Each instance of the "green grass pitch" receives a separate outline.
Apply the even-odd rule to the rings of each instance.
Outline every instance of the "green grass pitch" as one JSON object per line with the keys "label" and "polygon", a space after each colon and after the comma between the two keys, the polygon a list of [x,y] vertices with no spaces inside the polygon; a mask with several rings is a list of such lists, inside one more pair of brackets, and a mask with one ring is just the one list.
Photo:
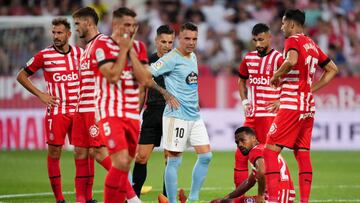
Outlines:
{"label": "green grass pitch", "polygon": [[[46,151],[0,151],[0,202],[55,202],[52,194],[47,176],[46,161]],[[360,202],[360,151],[343,152],[327,151],[313,151],[312,156],[314,173],[313,184],[311,195],[311,202]],[[207,178],[201,192],[201,201],[206,202],[214,198],[223,196],[233,188],[233,152],[215,152],[212,160]],[[141,197],[144,202],[156,202],[158,193],[162,190],[162,178],[164,166],[164,160],[161,152],[155,152],[151,158],[148,167],[148,177],[145,184],[154,187],[151,192]],[[73,179],[75,172],[75,167],[71,152],[63,152],[61,165],[63,189],[67,202],[75,202],[74,187],[74,183]],[[191,172],[197,156],[190,152],[185,154],[182,165],[179,171],[179,187],[185,188],[188,194],[191,181]],[[96,177],[94,185],[94,198],[102,202],[102,195],[105,171],[100,165],[96,164]],[[282,152],[289,166],[296,186],[297,198],[298,201],[297,170],[296,162],[291,152],[286,152]],[[249,194],[255,194],[255,190],[251,190]]]}

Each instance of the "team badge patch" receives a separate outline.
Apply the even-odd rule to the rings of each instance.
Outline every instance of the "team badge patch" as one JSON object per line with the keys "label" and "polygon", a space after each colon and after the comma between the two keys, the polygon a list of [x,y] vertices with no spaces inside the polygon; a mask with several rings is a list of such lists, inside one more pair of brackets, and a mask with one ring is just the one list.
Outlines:
{"label": "team badge patch", "polygon": [[91,137],[94,137],[98,136],[99,132],[99,130],[97,126],[96,125],[92,125],[89,129],[89,133]]}
{"label": "team badge patch", "polygon": [[195,83],[195,86],[198,82],[198,76],[195,72],[191,72],[186,78],[186,83],[189,85],[194,85]]}
{"label": "team badge patch", "polygon": [[157,61],[154,65],[154,67],[158,70],[162,67],[164,63],[161,61]]}
{"label": "team badge patch", "polygon": [[254,199],[252,198],[246,198],[244,201],[247,203],[255,203]]}
{"label": "team badge patch", "polygon": [[33,62],[34,61],[34,57],[33,57],[30,59],[29,60],[26,64],[26,66],[30,66]]}
{"label": "team badge patch", "polygon": [[96,59],[98,62],[104,60],[105,60],[105,54],[103,49],[101,48],[97,48],[99,49],[96,49],[95,53]]}
{"label": "team badge patch", "polygon": [[274,134],[277,130],[277,125],[274,123],[273,123],[270,128],[269,133],[270,134]]}

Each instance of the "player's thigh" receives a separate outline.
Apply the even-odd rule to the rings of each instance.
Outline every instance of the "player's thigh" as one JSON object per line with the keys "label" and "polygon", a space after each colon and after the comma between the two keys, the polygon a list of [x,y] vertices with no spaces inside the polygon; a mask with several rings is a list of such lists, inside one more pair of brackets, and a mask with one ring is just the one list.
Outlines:
{"label": "player's thigh", "polygon": [[256,136],[258,140],[261,144],[265,144],[268,132],[269,132],[270,127],[272,124],[274,120],[274,117],[256,117],[254,123],[255,123],[254,125],[255,127],[254,128],[256,135]]}
{"label": "player's thigh", "polygon": [[45,125],[46,133],[47,143],[53,145],[63,145],[65,142],[65,138],[68,132],[70,131],[72,123],[72,119],[68,116],[61,114],[57,114],[59,115],[46,115],[45,118]]}
{"label": "player's thigh", "polygon": [[72,135],[72,143],[74,146],[81,147],[89,147],[89,132],[87,128],[86,127],[85,118],[83,113],[76,113],[73,118]]}
{"label": "player's thigh", "polygon": [[267,140],[266,143],[268,144],[277,145],[289,148],[294,148],[296,140],[300,130],[299,120],[300,114],[301,113],[297,111],[280,109],[277,114],[271,126],[267,136]]}
{"label": "player's thigh", "polygon": [[133,119],[124,118],[123,120],[124,120],[123,124],[125,125],[126,133],[125,131],[127,145],[128,145],[129,156],[133,158],[135,157],[136,149],[138,143],[140,131],[140,122],[139,120]]}
{"label": "player's thigh", "polygon": [[180,119],[172,117],[163,117],[163,139],[164,149],[165,149],[172,152],[183,152],[188,146],[188,140],[190,133],[190,126],[192,121],[187,121]]}
{"label": "player's thigh", "polygon": [[295,149],[310,149],[312,133],[314,122],[314,118],[312,117],[307,117],[301,121],[301,126],[299,134],[295,144]]}
{"label": "player's thigh", "polygon": [[206,146],[210,145],[209,137],[204,123],[202,119],[200,119],[196,121],[195,120],[190,130],[189,142],[191,146],[195,147],[198,146]]}
{"label": "player's thigh", "polygon": [[119,151],[126,149],[128,149],[128,146],[125,134],[125,127],[124,121],[120,118],[114,117],[111,117],[102,119],[98,122],[101,137],[102,136],[103,137],[109,153],[111,155]]}

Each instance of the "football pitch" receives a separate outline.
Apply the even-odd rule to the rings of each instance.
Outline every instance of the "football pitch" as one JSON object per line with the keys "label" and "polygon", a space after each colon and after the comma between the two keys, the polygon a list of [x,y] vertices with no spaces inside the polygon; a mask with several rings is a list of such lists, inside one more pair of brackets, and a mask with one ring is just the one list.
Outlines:
{"label": "football pitch", "polygon": [[[47,176],[46,159],[46,151],[0,151],[0,202],[55,202],[52,194]],[[360,151],[351,151],[347,152],[343,151],[313,151],[312,155],[314,175],[311,196],[311,202],[360,202]],[[233,165],[234,159],[233,152],[214,152],[213,158],[201,195],[202,202],[208,202],[212,199],[223,196],[233,189]],[[157,202],[157,194],[162,191],[162,179],[164,167],[164,159],[161,152],[155,152],[152,156],[148,165],[148,177],[145,185],[151,185],[154,189],[141,197],[144,202]],[[75,202],[74,185],[74,181],[75,167],[71,152],[64,152],[62,156],[61,166],[63,189],[67,202]],[[179,171],[179,188],[184,188],[187,194],[190,188],[192,168],[196,160],[196,156],[192,153],[185,153],[182,164]],[[99,164],[96,164],[95,180],[94,187],[94,198],[100,201],[101,203],[105,171]],[[296,186],[297,197],[295,202],[298,202],[297,171],[297,167],[296,162],[291,152],[283,152],[291,171],[292,177]],[[247,194],[255,194],[257,190],[253,189]]]}

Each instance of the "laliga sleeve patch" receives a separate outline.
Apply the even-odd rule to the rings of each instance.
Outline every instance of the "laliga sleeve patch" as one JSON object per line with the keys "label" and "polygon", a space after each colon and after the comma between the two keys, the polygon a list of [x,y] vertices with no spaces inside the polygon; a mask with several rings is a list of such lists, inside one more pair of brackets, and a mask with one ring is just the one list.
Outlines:
{"label": "laliga sleeve patch", "polygon": [[103,49],[101,48],[97,48],[95,52],[96,60],[99,62],[105,60],[105,54]]}
{"label": "laliga sleeve patch", "polygon": [[164,64],[162,61],[157,61],[154,66],[158,71]]}
{"label": "laliga sleeve patch", "polygon": [[26,64],[27,67],[31,65],[34,61],[34,57],[33,57],[30,59],[29,60]]}

